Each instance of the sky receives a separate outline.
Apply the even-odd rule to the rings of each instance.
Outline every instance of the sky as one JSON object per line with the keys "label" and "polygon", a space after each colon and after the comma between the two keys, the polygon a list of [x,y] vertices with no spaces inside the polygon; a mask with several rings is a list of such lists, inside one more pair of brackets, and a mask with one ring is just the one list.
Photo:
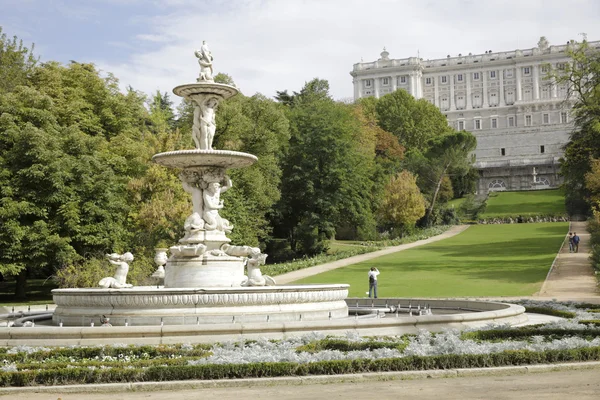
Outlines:
{"label": "sky", "polygon": [[129,86],[146,93],[169,92],[177,85],[195,82],[199,69],[194,53],[206,39],[214,57],[214,71],[228,73],[246,96],[261,93],[270,98],[279,90],[299,91],[307,81],[317,77],[329,81],[331,95],[338,100],[347,100],[353,97],[352,78],[349,74],[355,63],[375,61],[385,46],[391,58],[404,58],[418,55],[424,59],[444,58],[449,55],[528,49],[536,46],[540,36],[546,36],[551,44],[565,44],[569,39],[581,40],[585,32],[589,40],[600,40],[600,0],[284,0],[0,0],[0,27],[9,36],[17,35],[27,45],[33,44],[42,62],[54,60],[66,63],[72,61],[93,63],[104,73],[112,73],[118,78],[123,89]]}

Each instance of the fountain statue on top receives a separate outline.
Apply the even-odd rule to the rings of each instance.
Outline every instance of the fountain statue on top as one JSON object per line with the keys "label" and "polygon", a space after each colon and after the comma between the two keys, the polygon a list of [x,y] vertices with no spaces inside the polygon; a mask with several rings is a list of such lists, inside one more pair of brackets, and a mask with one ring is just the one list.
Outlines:
{"label": "fountain statue on top", "polygon": [[[227,168],[239,168],[251,165],[258,160],[254,155],[240,152],[213,149],[212,145],[216,129],[215,117],[219,102],[237,94],[237,88],[224,84],[215,83],[213,77],[213,55],[204,40],[201,48],[195,52],[200,68],[200,74],[197,83],[182,85],[173,89],[174,93],[193,103],[194,109],[192,136],[196,149],[175,151],[157,154],[152,158],[156,163],[169,167],[181,169],[180,176],[184,190],[191,195],[193,207],[192,214],[188,216],[184,224],[185,234],[178,244],[170,248],[171,255],[165,267],[164,288],[257,286],[272,285],[276,282],[271,278],[262,275],[259,267],[264,264],[266,255],[261,254],[259,249],[247,246],[232,246],[226,235],[232,231],[233,225],[219,213],[225,205],[219,196],[232,187],[232,181],[226,174]],[[244,265],[248,267],[248,275],[244,274]]]}

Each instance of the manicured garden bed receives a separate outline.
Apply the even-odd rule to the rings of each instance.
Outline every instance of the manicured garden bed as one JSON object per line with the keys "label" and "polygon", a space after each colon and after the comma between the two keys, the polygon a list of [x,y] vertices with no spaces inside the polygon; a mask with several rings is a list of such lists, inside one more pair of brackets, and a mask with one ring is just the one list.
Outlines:
{"label": "manicured garden bed", "polygon": [[515,328],[503,326],[490,326],[483,329],[463,332],[451,330],[435,334],[424,331],[416,335],[362,338],[349,332],[345,337],[326,337],[315,332],[303,337],[277,341],[266,340],[222,343],[211,345],[109,346],[58,348],[54,347],[18,347],[1,349],[0,386],[22,386],[211,379],[253,378],[287,376],[325,375],[389,371],[401,371],[488,367],[578,361],[600,361],[600,329],[581,322],[600,319],[597,310],[575,307],[571,304],[527,302],[523,304],[527,308],[533,308],[569,312],[574,318],[544,325]]}

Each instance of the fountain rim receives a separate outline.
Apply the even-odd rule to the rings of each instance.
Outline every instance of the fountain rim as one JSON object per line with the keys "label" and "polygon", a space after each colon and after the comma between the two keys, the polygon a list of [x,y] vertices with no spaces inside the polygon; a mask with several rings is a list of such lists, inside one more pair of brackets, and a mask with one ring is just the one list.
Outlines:
{"label": "fountain rim", "polygon": [[202,82],[192,83],[180,85],[173,88],[173,93],[178,96],[186,98],[197,95],[215,95],[220,97],[223,99],[227,99],[236,95],[239,93],[239,89],[230,85],[212,82],[206,82]]}
{"label": "fountain rim", "polygon": [[188,150],[179,150],[160,153],[155,154],[152,158],[153,162],[167,167],[176,168],[209,167],[241,168],[250,166],[256,162],[258,158],[252,154],[228,150],[186,149]]}

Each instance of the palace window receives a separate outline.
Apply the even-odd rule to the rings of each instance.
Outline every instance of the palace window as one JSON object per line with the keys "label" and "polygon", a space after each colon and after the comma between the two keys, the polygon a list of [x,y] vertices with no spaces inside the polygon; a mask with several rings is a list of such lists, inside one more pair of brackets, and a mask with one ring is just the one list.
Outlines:
{"label": "palace window", "polygon": [[474,129],[477,130],[481,130],[481,119],[475,119],[474,122]]}
{"label": "palace window", "polygon": [[366,80],[365,81],[365,87],[371,87],[372,83],[372,80],[368,79]]}
{"label": "palace window", "polygon": [[473,80],[479,80],[480,78],[480,73],[478,72],[474,72],[473,75]]}
{"label": "palace window", "polygon": [[547,99],[550,98],[550,89],[548,85],[544,85],[542,88],[541,94],[541,98],[543,99]]}
{"label": "palace window", "polygon": [[456,79],[457,77],[457,82],[462,82],[463,80],[463,74],[457,74]]}
{"label": "palace window", "polygon": [[506,92],[506,97],[505,101],[507,105],[511,105],[514,104],[515,100],[514,90],[510,90]]}
{"label": "palace window", "polygon": [[561,112],[560,115],[560,120],[562,124],[568,123],[568,116],[567,112]]}
{"label": "palace window", "polygon": [[497,180],[493,180],[488,184],[488,188],[490,191],[501,190],[505,190],[506,188],[505,183],[501,180],[495,179]]}
{"label": "palace window", "polygon": [[556,66],[556,68],[560,70],[564,70],[566,67],[565,63],[557,63]]}
{"label": "palace window", "polygon": [[530,115],[526,115],[525,118],[525,126],[531,126],[532,124],[532,116]]}
{"label": "palace window", "polygon": [[407,81],[407,77],[405,76],[401,76],[400,78],[400,82],[401,84],[405,84]]}
{"label": "palace window", "polygon": [[510,127],[514,127],[515,125],[515,120],[514,116],[510,116],[509,118],[508,116],[508,126]]}
{"label": "palace window", "polygon": [[497,118],[492,118],[491,121],[491,128],[493,129],[497,128]]}
{"label": "palace window", "polygon": [[497,106],[498,104],[498,98],[497,93],[493,92],[491,93],[490,94],[490,106]]}
{"label": "palace window", "polygon": [[540,153],[543,153],[541,154],[545,153],[545,147],[546,146],[542,145],[540,147]]}
{"label": "palace window", "polygon": [[542,67],[541,65],[541,72],[543,73],[547,73],[548,71],[548,67],[547,65],[543,65]]}
{"label": "palace window", "polygon": [[427,79],[426,77],[426,85],[431,85],[432,83],[432,78],[428,77]]}
{"label": "palace window", "polygon": [[449,101],[448,97],[441,97],[440,100],[440,108],[443,110],[448,110],[449,108]]}
{"label": "palace window", "polygon": [[458,121],[458,130],[460,131],[464,130],[464,121]]}
{"label": "palace window", "polygon": [[447,76],[442,76],[440,77],[441,79],[441,83],[447,83]]}
{"label": "palace window", "polygon": [[389,85],[389,78],[385,77],[382,80],[382,84],[385,86]]}
{"label": "palace window", "polygon": [[543,124],[549,124],[549,115],[548,113],[544,113],[543,116]]}
{"label": "palace window", "polygon": [[504,156],[506,155],[506,151],[505,148],[504,148],[499,149],[501,150],[501,155]]}
{"label": "palace window", "polygon": [[496,71],[489,71],[489,75],[491,79],[495,79],[496,77]]}
{"label": "palace window", "polygon": [[526,75],[530,75],[531,71],[530,67],[523,67],[523,74]]}

